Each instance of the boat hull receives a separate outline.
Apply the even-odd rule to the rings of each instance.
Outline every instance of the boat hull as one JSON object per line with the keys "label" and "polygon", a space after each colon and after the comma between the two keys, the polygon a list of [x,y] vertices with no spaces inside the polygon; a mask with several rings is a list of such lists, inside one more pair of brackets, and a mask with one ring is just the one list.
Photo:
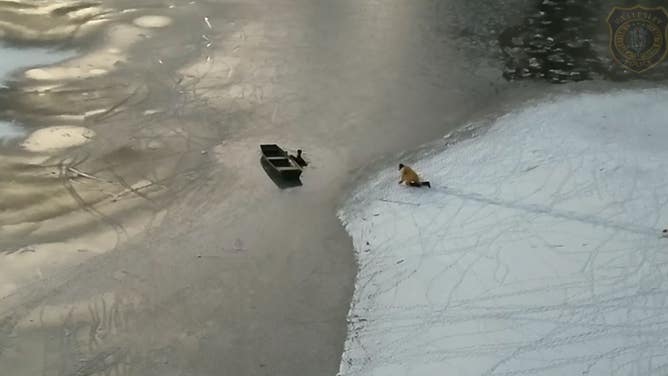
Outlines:
{"label": "boat hull", "polygon": [[288,156],[288,153],[276,145],[272,144],[262,144],[260,148],[262,155],[262,161],[266,163],[266,167],[273,173],[282,178],[288,180],[292,180],[299,179],[303,170],[293,159]]}

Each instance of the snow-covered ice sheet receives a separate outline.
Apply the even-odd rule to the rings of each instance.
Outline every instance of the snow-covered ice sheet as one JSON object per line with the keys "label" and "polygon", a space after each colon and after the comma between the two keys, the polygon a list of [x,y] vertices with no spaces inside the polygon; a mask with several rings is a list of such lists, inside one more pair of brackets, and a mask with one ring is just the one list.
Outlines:
{"label": "snow-covered ice sheet", "polygon": [[668,91],[654,89],[553,98],[500,117],[483,135],[457,143],[414,165],[431,182],[433,189],[416,189],[398,185],[399,173],[393,165],[353,194],[338,214],[353,238],[360,266],[349,321],[349,330],[340,370],[341,375],[441,375],[668,375],[668,239],[661,237],[661,229],[668,224]]}

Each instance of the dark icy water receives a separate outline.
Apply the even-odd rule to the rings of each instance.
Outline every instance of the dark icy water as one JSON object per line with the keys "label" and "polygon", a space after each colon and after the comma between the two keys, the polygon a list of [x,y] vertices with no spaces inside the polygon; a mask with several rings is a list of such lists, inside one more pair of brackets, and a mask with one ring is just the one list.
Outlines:
{"label": "dark icy water", "polygon": [[637,5],[649,7],[666,6],[666,1],[628,1],[613,3],[600,0],[537,0],[523,21],[506,28],[499,36],[499,42],[505,62],[504,77],[509,80],[535,79],[559,84],[587,80],[600,79],[622,81],[637,79],[652,80],[661,80],[668,77],[668,69],[664,63],[641,74],[630,72],[613,62],[609,50],[609,33],[607,18],[613,7],[631,7]]}
{"label": "dark icy water", "polygon": [[[0,90],[6,90],[8,86],[7,80],[11,80],[11,75],[19,69],[34,66],[52,64],[63,60],[73,55],[73,53],[66,51],[35,47],[18,48],[0,44],[0,83]],[[12,140],[23,137],[26,133],[22,127],[11,119],[0,119],[0,145],[3,145]]]}

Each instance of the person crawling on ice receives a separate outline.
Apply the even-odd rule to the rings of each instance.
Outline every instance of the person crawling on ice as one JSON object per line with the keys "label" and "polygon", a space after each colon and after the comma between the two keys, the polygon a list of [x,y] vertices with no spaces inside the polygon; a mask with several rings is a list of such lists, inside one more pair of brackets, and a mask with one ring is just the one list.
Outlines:
{"label": "person crawling on ice", "polygon": [[415,187],[420,187],[425,186],[431,188],[430,181],[421,181],[418,175],[414,170],[407,166],[403,164],[399,164],[399,168],[401,175],[401,179],[398,184],[406,183],[404,184]]}
{"label": "person crawling on ice", "polygon": [[303,150],[299,149],[297,151],[297,156],[291,155],[290,156],[300,167],[304,167],[309,165],[308,164],[303,158],[302,155],[302,151]]}

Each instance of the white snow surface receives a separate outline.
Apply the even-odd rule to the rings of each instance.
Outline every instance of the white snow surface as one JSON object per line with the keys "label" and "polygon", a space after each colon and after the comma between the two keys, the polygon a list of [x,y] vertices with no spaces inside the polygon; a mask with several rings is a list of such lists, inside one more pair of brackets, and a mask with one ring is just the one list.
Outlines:
{"label": "white snow surface", "polygon": [[529,105],[499,118],[480,136],[456,143],[414,165],[432,185],[432,189],[399,186],[397,166],[389,167],[350,197],[338,214],[354,240],[359,267],[340,372],[344,376],[497,375],[668,375],[668,239],[661,237],[661,229],[668,225],[668,90],[650,89],[552,98],[541,104]]}

